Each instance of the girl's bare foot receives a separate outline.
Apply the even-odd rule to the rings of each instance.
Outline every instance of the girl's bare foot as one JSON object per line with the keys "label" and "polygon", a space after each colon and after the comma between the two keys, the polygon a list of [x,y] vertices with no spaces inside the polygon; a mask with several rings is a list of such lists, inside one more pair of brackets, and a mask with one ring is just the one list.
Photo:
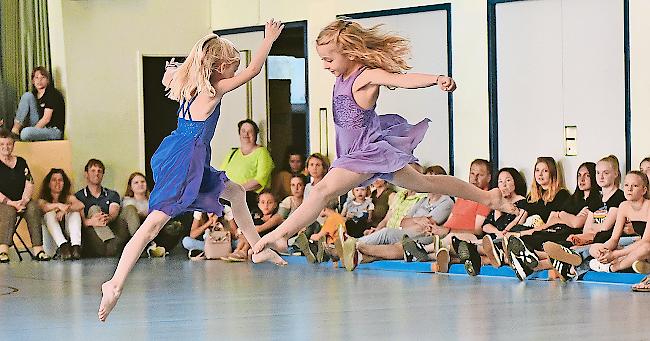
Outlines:
{"label": "girl's bare foot", "polygon": [[278,253],[268,248],[260,252],[252,254],[252,261],[255,263],[267,262],[271,262],[274,264],[282,266],[287,265],[287,263],[284,259],[280,257]]}
{"label": "girl's bare foot", "polygon": [[519,211],[516,206],[512,203],[504,199],[501,192],[497,187],[487,192],[490,198],[488,206],[492,209],[511,214],[517,214]]}
{"label": "girl's bare foot", "polygon": [[121,290],[119,289],[109,281],[102,284],[101,288],[102,292],[102,297],[100,305],[98,312],[98,317],[100,321],[104,322],[114,307],[121,294]]}

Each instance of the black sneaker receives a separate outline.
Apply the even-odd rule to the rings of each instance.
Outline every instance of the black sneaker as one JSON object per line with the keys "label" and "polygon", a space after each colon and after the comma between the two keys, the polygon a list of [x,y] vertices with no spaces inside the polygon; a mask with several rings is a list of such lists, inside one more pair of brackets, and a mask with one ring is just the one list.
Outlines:
{"label": "black sneaker", "polygon": [[576,273],[575,268],[574,266],[568,263],[560,261],[556,259],[551,259],[551,263],[553,267],[557,272],[559,274],[560,278],[563,282],[565,282],[572,279],[576,277]]}
{"label": "black sneaker", "polygon": [[533,270],[521,263],[520,262],[518,258],[517,257],[516,258],[514,253],[510,252],[510,265],[511,267],[514,271],[517,277],[520,281],[523,281],[534,272]]}
{"label": "black sneaker", "polygon": [[67,261],[72,259],[72,252],[71,247],[69,242],[66,242],[60,245],[57,253],[61,260]]}
{"label": "black sneaker", "polygon": [[508,248],[510,256],[510,264],[518,278],[522,281],[534,272],[534,268],[538,266],[539,262],[539,259],[535,253],[527,248],[522,240],[519,237],[511,236],[508,239]]}
{"label": "black sneaker", "polygon": [[534,251],[530,250],[520,238],[515,236],[510,236],[508,240],[508,246],[511,257],[511,259],[513,255],[518,258],[519,263],[520,263],[531,269],[533,269],[538,266],[539,262],[539,258]]}
{"label": "black sneaker", "polygon": [[459,251],[459,247],[461,240],[454,236],[451,237],[452,248],[453,246],[453,251],[457,253],[458,255]]}
{"label": "black sneaker", "polygon": [[467,273],[471,276],[475,276],[480,273],[481,261],[476,245],[459,239],[458,246],[458,255],[462,264],[464,264],[465,269]]}
{"label": "black sneaker", "polygon": [[404,255],[405,261],[410,262],[416,261],[417,262],[424,262],[431,261],[425,248],[423,244],[413,240],[406,235],[403,238],[402,243],[401,241],[404,251]]}

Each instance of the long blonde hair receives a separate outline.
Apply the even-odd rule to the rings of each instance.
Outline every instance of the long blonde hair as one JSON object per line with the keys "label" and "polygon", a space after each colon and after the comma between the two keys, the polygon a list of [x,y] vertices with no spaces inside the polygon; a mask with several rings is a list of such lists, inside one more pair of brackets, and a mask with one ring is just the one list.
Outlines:
{"label": "long blonde hair", "polygon": [[410,52],[410,45],[408,40],[400,36],[381,32],[380,27],[383,25],[376,25],[369,28],[365,28],[355,22],[339,19],[322,29],[316,41],[317,45],[324,45],[334,42],[338,48],[338,52],[347,57],[351,57],[368,67],[373,68],[380,68],[392,73],[398,73],[407,70],[411,68],[406,61]]}
{"label": "long blonde hair", "polygon": [[546,203],[553,201],[558,192],[563,188],[558,174],[558,170],[556,162],[552,157],[538,157],[534,167],[536,168],[538,164],[543,163],[549,168],[550,181],[549,188],[545,191],[537,182],[535,176],[533,176],[533,180],[531,186],[531,191],[528,200],[530,203],[534,203],[542,199]]}
{"label": "long blonde hair", "polygon": [[212,97],[216,96],[216,92],[210,81],[212,72],[223,64],[230,64],[239,61],[239,52],[231,42],[214,34],[208,34],[199,40],[192,48],[187,58],[178,69],[171,82],[168,97],[179,102],[183,99],[188,100],[200,92],[206,92]]}

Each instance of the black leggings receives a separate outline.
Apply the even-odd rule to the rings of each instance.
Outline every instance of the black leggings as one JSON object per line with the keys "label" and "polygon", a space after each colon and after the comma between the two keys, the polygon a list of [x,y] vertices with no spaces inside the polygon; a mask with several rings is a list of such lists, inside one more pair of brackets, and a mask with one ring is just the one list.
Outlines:
{"label": "black leggings", "polygon": [[543,243],[549,241],[554,242],[566,247],[572,246],[572,244],[566,240],[570,235],[582,233],[582,229],[575,229],[563,224],[556,224],[544,230],[536,232],[531,235],[520,236],[526,246],[534,250],[543,251]]}

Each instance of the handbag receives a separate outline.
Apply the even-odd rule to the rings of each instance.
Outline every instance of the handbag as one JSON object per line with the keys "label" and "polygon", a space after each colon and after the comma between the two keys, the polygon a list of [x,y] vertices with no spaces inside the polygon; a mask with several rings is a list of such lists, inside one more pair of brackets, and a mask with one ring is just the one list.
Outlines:
{"label": "handbag", "polygon": [[219,224],[218,223],[217,227],[206,229],[204,236],[205,245],[204,247],[204,251],[206,259],[219,259],[228,255],[232,252],[231,239],[231,235],[229,231],[224,230],[223,225]]}

